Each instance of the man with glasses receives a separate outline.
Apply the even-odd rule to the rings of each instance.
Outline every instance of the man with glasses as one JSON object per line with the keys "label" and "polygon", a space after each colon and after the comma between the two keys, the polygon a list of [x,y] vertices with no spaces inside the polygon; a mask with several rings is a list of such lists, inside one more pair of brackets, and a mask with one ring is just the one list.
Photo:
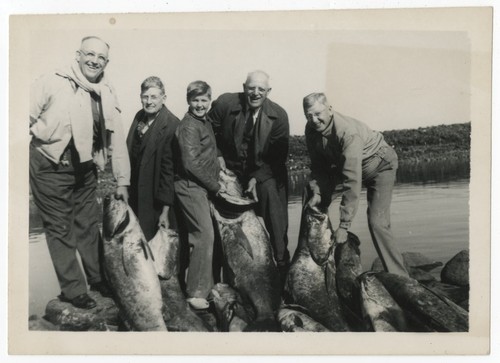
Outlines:
{"label": "man with glasses", "polygon": [[[112,149],[111,157],[113,172],[117,185],[115,196],[127,201],[130,169],[120,113],[114,90],[103,73],[108,63],[109,45],[99,38],[92,36],[82,39],[80,49],[76,51],[76,59],[67,66],[38,79],[32,86],[30,102],[30,133],[32,137],[30,145],[30,185],[34,200],[40,212],[51,257],[61,289],[60,299],[82,309],[93,309],[97,304],[87,293],[87,282],[92,290],[98,291],[104,296],[112,296],[103,278],[99,252],[100,236],[98,224],[99,210],[96,197],[97,177],[96,166],[103,170],[107,162],[108,152]],[[77,250],[81,258],[84,272],[80,268],[76,254]]]}
{"label": "man with glasses", "polygon": [[221,157],[220,161],[223,168],[227,167],[236,174],[248,193],[258,201],[256,213],[263,218],[266,228],[269,232],[275,259],[279,270],[282,287],[288,270],[289,259],[287,231],[288,227],[287,198],[287,173],[286,162],[288,153],[289,135],[289,125],[287,113],[282,107],[268,99],[271,88],[269,82],[269,76],[262,70],[249,73],[243,87],[243,93],[227,93],[222,95],[215,101],[209,114],[213,127]]}
{"label": "man with glasses", "polygon": [[147,78],[142,82],[140,97],[142,108],[135,116],[130,128],[127,139],[127,144],[131,165],[130,205],[138,217],[141,228],[147,240],[153,239],[160,225],[167,227],[174,221],[171,207],[174,202],[174,166],[172,146],[172,142],[179,120],[165,105],[166,96],[164,86],[160,78],[153,76]]}

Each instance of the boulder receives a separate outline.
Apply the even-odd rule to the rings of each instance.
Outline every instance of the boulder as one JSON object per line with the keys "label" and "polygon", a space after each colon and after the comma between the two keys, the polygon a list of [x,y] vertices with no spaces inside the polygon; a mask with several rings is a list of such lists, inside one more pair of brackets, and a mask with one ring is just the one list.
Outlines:
{"label": "boulder", "polygon": [[99,293],[90,291],[89,295],[96,301],[97,305],[95,308],[87,310],[77,308],[68,302],[64,302],[56,298],[50,301],[47,305],[44,319],[56,326],[58,330],[71,331],[100,331],[117,330],[118,325],[120,325],[119,310],[112,299],[103,297]]}
{"label": "boulder", "polygon": [[443,268],[441,272],[441,281],[444,283],[460,286],[469,286],[469,249],[461,251],[448,261]]}
{"label": "boulder", "polygon": [[32,331],[55,331],[59,330],[57,326],[51,323],[47,320],[43,318],[41,318],[36,315],[33,315],[29,317],[29,330]]}

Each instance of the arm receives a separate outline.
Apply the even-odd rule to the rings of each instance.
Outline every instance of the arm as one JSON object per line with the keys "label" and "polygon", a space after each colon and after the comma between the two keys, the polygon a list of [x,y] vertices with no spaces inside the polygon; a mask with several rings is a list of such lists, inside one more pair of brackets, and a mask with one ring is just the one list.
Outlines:
{"label": "arm", "polygon": [[351,135],[345,139],[342,152],[344,160],[342,173],[343,181],[343,190],[340,208],[340,227],[346,230],[350,228],[351,223],[356,213],[358,207],[362,184],[362,161],[363,143],[361,137],[358,135]]}
{"label": "arm", "polygon": [[113,130],[110,134],[110,142],[109,147],[112,152],[111,159],[113,174],[117,182],[117,188],[116,193],[117,197],[120,197],[126,201],[128,201],[128,193],[127,188],[130,184],[130,163],[124,134],[120,115],[118,112],[113,123]]}
{"label": "arm", "polygon": [[191,176],[210,192],[217,193],[220,187],[218,181],[207,172],[206,169],[199,159],[201,153],[200,138],[200,132],[194,125],[186,121],[182,121],[177,131],[177,135],[181,159],[182,164],[187,173]]}
{"label": "arm", "polygon": [[174,132],[170,132],[165,138],[164,143],[162,150],[160,164],[158,189],[156,193],[156,198],[162,205],[169,206],[173,205],[174,199],[174,172],[173,149],[173,144]]}

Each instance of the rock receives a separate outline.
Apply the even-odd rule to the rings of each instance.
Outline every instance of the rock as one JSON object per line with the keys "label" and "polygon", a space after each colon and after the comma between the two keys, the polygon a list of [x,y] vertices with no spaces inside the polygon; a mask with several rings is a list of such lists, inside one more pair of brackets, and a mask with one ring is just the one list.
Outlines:
{"label": "rock", "polygon": [[41,318],[36,315],[33,315],[29,317],[29,330],[32,331],[55,331],[59,330],[57,326],[51,323],[45,319]]}
{"label": "rock", "polygon": [[[443,265],[443,263],[439,261],[434,261],[422,254],[417,252],[403,252],[402,254],[405,266],[410,276],[418,281],[435,281],[436,279],[433,275],[428,272],[438,267]],[[384,269],[381,261],[378,256],[373,262],[371,269],[373,271],[383,271]]]}
{"label": "rock", "polygon": [[63,302],[57,298],[50,301],[47,305],[45,319],[57,326],[59,330],[70,331],[99,331],[116,330],[120,320],[118,315],[119,311],[114,302],[111,298],[102,297],[99,293],[90,291],[89,294],[98,304],[95,308],[87,310],[77,308],[67,302]]}
{"label": "rock", "polygon": [[465,250],[462,250],[446,263],[441,272],[441,282],[459,286],[469,286],[469,249]]}

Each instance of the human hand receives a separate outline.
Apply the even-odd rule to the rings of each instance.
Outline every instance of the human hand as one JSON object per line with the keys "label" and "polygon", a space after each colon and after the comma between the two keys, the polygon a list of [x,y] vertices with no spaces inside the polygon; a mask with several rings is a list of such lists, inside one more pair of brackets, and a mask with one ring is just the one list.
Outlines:
{"label": "human hand", "polygon": [[244,192],[244,194],[249,194],[251,198],[255,200],[256,201],[258,201],[256,186],[257,182],[255,178],[251,178],[248,183],[247,189]]}
{"label": "human hand", "polygon": [[166,206],[163,206],[162,212],[159,217],[159,221],[158,226],[159,227],[169,228],[169,217],[168,219],[169,209],[171,207],[164,205]]}
{"label": "human hand", "polygon": [[115,193],[115,197],[116,199],[120,199],[128,203],[129,196],[128,192],[128,188],[125,186],[118,186],[116,189]]}
{"label": "human hand", "polygon": [[335,232],[334,234],[335,242],[339,244],[345,243],[346,242],[348,237],[348,233],[346,229],[342,228],[339,227]]}

